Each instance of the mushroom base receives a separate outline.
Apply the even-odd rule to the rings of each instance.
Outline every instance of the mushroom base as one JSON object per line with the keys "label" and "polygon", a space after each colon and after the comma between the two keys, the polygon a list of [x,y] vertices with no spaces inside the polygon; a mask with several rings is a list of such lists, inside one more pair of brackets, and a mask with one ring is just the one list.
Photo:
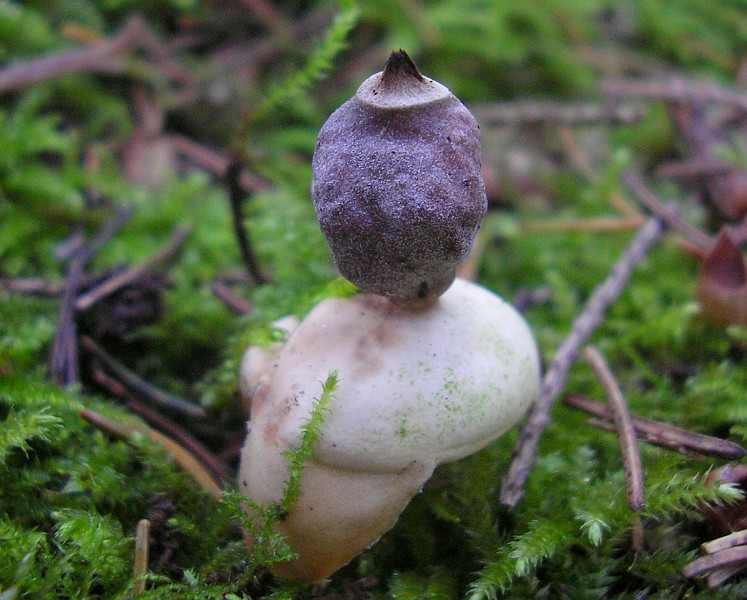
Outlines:
{"label": "mushroom base", "polygon": [[[273,575],[293,580],[311,582],[328,577],[374,543],[395,524],[398,516],[410,500],[430,477],[434,468],[417,465],[398,473],[370,473],[342,470],[322,465],[312,460],[307,462],[301,477],[302,494],[287,515],[275,526],[298,556],[295,560],[271,565]],[[244,538],[250,553],[255,541],[248,535]],[[284,486],[284,480],[277,480],[276,486]],[[281,475],[287,475],[287,471],[280,469]]]}
{"label": "mushroom base", "polygon": [[251,349],[242,365],[242,390],[252,394],[250,431],[242,455],[240,470],[241,492],[252,501],[265,506],[282,501],[289,475],[287,453],[300,447],[303,428],[320,396],[321,384],[334,370],[338,381],[328,400],[314,447],[301,472],[299,495],[286,516],[275,525],[300,558],[272,567],[277,575],[310,582],[327,576],[376,541],[389,528],[439,464],[468,456],[492,442],[517,422],[537,396],[539,388],[539,357],[534,339],[525,321],[511,306],[481,287],[459,279],[431,308],[413,311],[377,295],[360,294],[352,297],[326,299],[310,312],[275,355],[269,349],[253,367]]}

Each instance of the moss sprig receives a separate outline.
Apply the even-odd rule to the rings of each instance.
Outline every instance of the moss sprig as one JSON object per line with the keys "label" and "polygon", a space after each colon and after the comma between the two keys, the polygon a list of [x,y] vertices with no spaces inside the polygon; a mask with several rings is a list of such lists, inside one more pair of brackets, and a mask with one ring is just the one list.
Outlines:
{"label": "moss sprig", "polygon": [[297,449],[283,453],[288,462],[288,474],[282,499],[277,502],[264,506],[248,499],[236,491],[228,491],[222,500],[233,514],[238,516],[243,526],[255,541],[248,559],[247,570],[252,572],[259,567],[293,559],[295,555],[282,535],[273,526],[284,517],[292,507],[300,493],[300,484],[305,461],[311,457],[314,446],[320,435],[320,429],[337,385],[337,372],[331,372],[322,384],[322,393],[313,403],[309,416],[300,428],[301,433],[300,442]]}

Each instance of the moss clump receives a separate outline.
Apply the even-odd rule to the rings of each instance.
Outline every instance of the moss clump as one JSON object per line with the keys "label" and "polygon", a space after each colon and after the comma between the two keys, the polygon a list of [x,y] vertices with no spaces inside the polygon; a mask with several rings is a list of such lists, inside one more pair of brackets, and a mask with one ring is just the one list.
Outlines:
{"label": "moss clump", "polygon": [[[385,1],[278,3],[268,22],[239,3],[224,3],[225,11],[190,0],[95,0],[0,2],[0,70],[49,53],[89,47],[93,40],[114,36],[132,14],[141,14],[157,41],[198,40],[197,45],[167,45],[174,62],[196,77],[191,88],[144,49],[120,54],[116,71],[77,72],[0,94],[0,547],[0,597],[111,598],[126,596],[132,585],[132,535],[137,521],[148,516],[154,525],[146,598],[311,597],[354,589],[373,598],[695,597],[744,598],[746,579],[735,579],[714,594],[681,577],[680,569],[712,533],[702,523],[702,504],[733,501],[738,493],[730,486],[704,486],[703,476],[721,464],[642,447],[646,494],[644,555],[629,554],[631,515],[625,504],[621,465],[615,437],[586,427],[584,417],[557,405],[519,510],[508,515],[498,503],[499,481],[509,461],[512,434],[470,459],[442,468],[389,534],[320,590],[291,588],[255,572],[245,553],[236,504],[216,504],[158,448],[143,438],[126,442],[110,439],[78,417],[84,406],[123,422],[134,418],[90,383],[62,391],[47,382],[46,367],[57,322],[59,295],[40,298],[5,290],[6,278],[41,277],[54,288],[64,282],[66,241],[93,234],[120,205],[136,207],[132,220],[96,255],[87,272],[96,274],[144,260],[163,244],[177,224],[192,227],[179,257],[168,265],[161,319],[107,344],[108,349],[144,379],[202,405],[222,431],[242,424],[235,393],[238,358],[247,342],[271,338],[271,321],[287,313],[303,314],[323,295],[353,293],[349,285],[337,283],[308,197],[313,142],[326,115],[354,92],[373,54],[402,47],[468,104],[537,96],[569,99],[598,97],[600,79],[620,72],[664,75],[675,72],[726,85],[737,77],[746,40],[744,4],[730,0],[535,2],[441,0],[423,3]],[[607,272],[629,239],[627,232],[526,234],[524,224],[539,218],[563,220],[610,216],[609,198],[620,193],[619,173],[634,160],[647,168],[679,151],[680,143],[664,102],[648,105],[643,121],[631,126],[600,125],[576,133],[598,176],[593,183],[567,159],[567,149],[553,128],[522,127],[506,147],[492,126],[482,126],[484,169],[499,175],[500,193],[481,232],[486,247],[478,271],[480,282],[510,299],[522,287],[548,286],[551,298],[526,312],[546,357],[551,357],[592,288]],[[702,322],[692,301],[698,267],[669,236],[652,251],[595,335],[636,413],[747,444],[745,329],[718,330]],[[214,278],[240,270],[224,187],[163,140],[184,135],[208,147],[240,152],[254,178],[245,220],[270,285],[233,288],[253,304],[254,313],[235,318],[210,290]],[[133,179],[124,147],[141,135],[148,105],[161,111],[161,124],[139,151],[170,147],[156,183]],[[602,396],[590,370],[580,364],[572,370],[568,390]],[[528,166],[539,144],[543,168],[512,180],[510,166]],[[669,182],[658,190],[667,198],[682,198],[691,192]],[[701,210],[688,210],[685,216],[704,227],[709,225]]]}

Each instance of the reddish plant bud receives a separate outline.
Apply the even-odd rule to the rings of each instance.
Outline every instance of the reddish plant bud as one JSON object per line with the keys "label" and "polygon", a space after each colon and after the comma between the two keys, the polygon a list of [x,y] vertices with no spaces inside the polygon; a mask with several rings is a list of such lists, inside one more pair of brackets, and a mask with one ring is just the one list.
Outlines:
{"label": "reddish plant bud", "polygon": [[444,85],[422,76],[404,51],[393,52],[383,71],[365,80],[354,96],[333,113],[320,131],[313,159],[312,195],[319,222],[336,264],[342,275],[367,292],[383,295],[401,304],[429,305],[453,283],[457,265],[466,258],[487,207],[484,184],[480,172],[479,128],[472,114]]}

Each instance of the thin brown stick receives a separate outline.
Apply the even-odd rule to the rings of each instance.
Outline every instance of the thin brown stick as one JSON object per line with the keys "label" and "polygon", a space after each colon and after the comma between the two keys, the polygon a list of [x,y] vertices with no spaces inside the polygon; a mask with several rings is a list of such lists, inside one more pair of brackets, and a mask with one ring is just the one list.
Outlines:
{"label": "thin brown stick", "polygon": [[53,54],[15,64],[0,70],[0,93],[19,90],[36,83],[71,73],[88,72],[99,72],[110,73],[123,71],[123,66],[115,60],[116,56],[135,46],[144,26],[140,19],[133,19],[127,23],[119,33],[107,41],[90,45],[82,49]]}
{"label": "thin brown stick", "polygon": [[727,174],[734,169],[734,165],[724,161],[720,161],[710,157],[708,158],[698,158],[686,160],[672,161],[659,165],[656,169],[655,174],[660,177],[679,178],[695,178],[709,176],[722,176]]}
{"label": "thin brown stick", "polygon": [[[220,177],[224,177],[231,163],[230,159],[214,150],[183,135],[176,134],[165,136],[178,151],[199,166]],[[246,169],[242,169],[240,175],[240,183],[243,189],[249,192],[267,188],[267,183],[254,175]]]}
{"label": "thin brown stick", "polygon": [[225,481],[229,479],[229,467],[205,446],[186,431],[147,406],[130,394],[120,382],[100,370],[96,370],[93,374],[93,379],[113,394],[124,400],[128,410],[139,416],[149,425],[172,438],[195,456],[205,467],[217,481]]}
{"label": "thin brown stick", "polygon": [[0,277],[0,288],[15,293],[52,297],[60,296],[64,291],[65,287],[64,283],[54,281],[50,281],[41,277],[16,278],[6,277]]}
{"label": "thin brown stick", "polygon": [[574,322],[570,333],[561,344],[543,379],[538,398],[520,431],[509,468],[502,481],[500,500],[505,506],[514,507],[523,495],[523,487],[535,458],[540,437],[549,420],[549,412],[555,399],[561,392],[567,378],[568,372],[577,355],[578,351],[601,321],[607,308],[620,294],[625,287],[634,267],[643,259],[662,233],[663,225],[657,217],[651,217],[638,232],[603,282],[597,287]]}
{"label": "thin brown stick", "polygon": [[192,82],[194,78],[189,72],[172,60],[166,48],[153,35],[142,18],[135,16],[130,18],[119,32],[110,38],[94,42],[81,49],[59,52],[17,63],[0,70],[0,93],[20,90],[39,82],[57,78],[66,74],[87,72],[96,73],[121,73],[126,70],[125,63],[120,60],[120,56],[139,48],[144,48],[151,54],[161,71],[169,78],[184,82]]}
{"label": "thin brown stick", "polygon": [[[691,456],[724,458],[730,460],[738,460],[747,454],[744,448],[734,442],[683,429],[670,424],[632,415],[632,420],[636,435],[641,441]],[[580,394],[567,394],[563,400],[566,405],[586,412],[606,421],[613,421],[613,416],[608,405],[593,400]],[[605,428],[605,422],[601,422],[594,425],[610,430],[612,429],[608,424]]]}
{"label": "thin brown stick", "polygon": [[205,419],[205,413],[203,408],[180,398],[159,390],[140,378],[111,356],[92,339],[87,336],[81,336],[80,342],[82,347],[98,359],[111,372],[139,396],[143,397],[165,410],[195,419]]}
{"label": "thin brown stick", "polygon": [[600,382],[605,392],[618,435],[626,484],[626,493],[628,505],[633,511],[638,511],[645,506],[644,497],[644,488],[642,468],[633,422],[621,389],[606,361],[599,351],[593,346],[587,346],[584,352],[584,356]]}
{"label": "thin brown stick", "polygon": [[243,298],[237,296],[225,282],[218,280],[214,280],[211,286],[213,294],[218,298],[233,312],[238,315],[249,314],[254,308],[250,302]]}
{"label": "thin brown stick", "polygon": [[714,102],[735,107],[747,113],[747,97],[743,90],[731,89],[710,84],[706,84],[680,78],[676,78],[668,81],[659,81],[624,79],[609,79],[603,82],[601,86],[603,93],[609,97],[628,97],[647,98],[660,100],[681,101]]}
{"label": "thin brown stick", "polygon": [[574,134],[574,130],[569,125],[563,125],[557,128],[557,135],[565,153],[571,165],[582,173],[585,177],[591,181],[596,181],[598,178],[591,161],[587,154],[578,143]]}
{"label": "thin brown stick", "polygon": [[157,444],[165,451],[171,454],[175,462],[193,477],[200,487],[216,499],[220,499],[222,495],[221,488],[198,459],[169,437],[142,424],[121,423],[90,410],[85,409],[80,412],[80,416],[89,423],[116,438],[129,441],[134,434],[144,435]]}
{"label": "thin brown stick", "polygon": [[618,231],[633,229],[637,229],[645,223],[645,217],[641,215],[625,217],[603,217],[573,220],[569,221],[531,221],[523,223],[520,228],[522,233],[530,234],[537,233],[560,232],[595,232]]}
{"label": "thin brown stick", "polygon": [[[707,555],[719,553],[727,549],[738,547],[743,547],[747,542],[747,530],[741,530],[705,543],[701,545],[701,551]],[[747,565],[747,561],[717,568],[709,572],[706,578],[706,587],[710,589],[717,587],[744,569]]]}
{"label": "thin brown stick", "polygon": [[75,319],[74,302],[83,274],[83,264],[80,256],[74,256],[69,263],[66,275],[65,286],[58,314],[57,325],[51,351],[49,366],[49,375],[51,380],[58,385],[65,387],[75,385],[79,380],[78,350],[77,345],[78,327]]}
{"label": "thin brown stick", "polygon": [[701,248],[707,250],[712,247],[713,241],[711,237],[699,229],[686,222],[676,211],[662,203],[644,183],[640,176],[630,169],[623,174],[622,179],[648,209],[663,220],[673,229],[681,234],[687,239]]}
{"label": "thin brown stick", "polygon": [[134,558],[133,576],[135,580],[133,587],[133,595],[139,595],[144,591],[146,582],[144,576],[148,569],[149,540],[150,526],[150,521],[146,519],[141,519],[138,523],[136,528]]}
{"label": "thin brown stick", "polygon": [[105,280],[101,283],[78,297],[75,302],[75,310],[80,311],[85,310],[104,298],[138,279],[157,266],[168,261],[177,254],[185,242],[190,232],[190,228],[181,226],[175,229],[172,235],[165,245],[158,249],[154,254],[141,264],[133,266]]}
{"label": "thin brown stick", "polygon": [[616,123],[631,124],[640,120],[642,114],[641,110],[635,107],[620,105],[607,106],[603,104],[583,103],[564,103],[541,101],[522,100],[516,102],[470,105],[470,109],[484,126],[498,126],[510,124],[540,123],[544,124],[575,125],[585,125],[603,123]]}
{"label": "thin brown stick", "polygon": [[237,159],[230,164],[225,175],[226,184],[228,188],[235,235],[244,264],[250,277],[258,284],[266,283],[267,279],[261,269],[253,251],[251,243],[244,224],[243,204],[246,194],[241,182],[242,162]]}
{"label": "thin brown stick", "polygon": [[91,44],[81,49],[55,53],[15,64],[0,70],[0,93],[19,90],[33,84],[67,74],[85,72],[116,73],[122,72],[124,68],[123,64],[117,61],[117,56],[140,46],[147,45],[152,41],[145,22],[140,18],[132,16],[117,34],[109,39]]}
{"label": "thin brown stick", "polygon": [[716,569],[707,574],[706,581],[706,586],[709,590],[719,586],[731,578],[739,573],[747,567],[747,564],[742,563],[732,565]]}
{"label": "thin brown stick", "polygon": [[742,545],[725,549],[715,553],[700,557],[689,563],[683,567],[682,571],[683,577],[690,578],[717,569],[747,562],[747,546]]}
{"label": "thin brown stick", "polygon": [[[675,451],[685,456],[697,459],[705,459],[704,455],[684,447],[670,447],[665,444],[657,443],[651,440],[644,434],[637,430],[636,431],[636,435],[638,440],[667,449]],[[617,429],[613,423],[600,419],[591,418],[587,420],[587,424],[593,428],[612,433],[616,433]]]}

